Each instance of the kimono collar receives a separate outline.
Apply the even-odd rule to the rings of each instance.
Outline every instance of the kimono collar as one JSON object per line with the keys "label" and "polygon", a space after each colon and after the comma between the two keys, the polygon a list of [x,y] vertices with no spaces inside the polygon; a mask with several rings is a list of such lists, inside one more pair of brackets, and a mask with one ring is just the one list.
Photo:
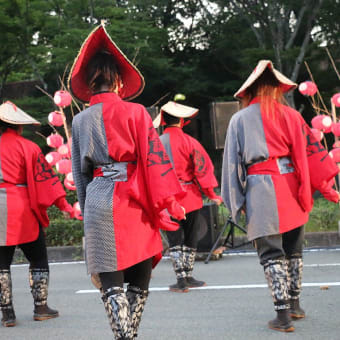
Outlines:
{"label": "kimono collar", "polygon": [[260,97],[255,97],[250,101],[249,105],[260,103]]}
{"label": "kimono collar", "polygon": [[164,131],[164,133],[170,133],[168,132],[175,133],[183,133],[183,131],[181,127],[171,126],[167,127],[166,127]]}
{"label": "kimono collar", "polygon": [[112,92],[102,92],[104,93],[99,93],[92,96],[90,100],[90,106],[94,105],[95,104],[105,102],[109,102],[114,103],[122,101],[122,100],[116,93]]}

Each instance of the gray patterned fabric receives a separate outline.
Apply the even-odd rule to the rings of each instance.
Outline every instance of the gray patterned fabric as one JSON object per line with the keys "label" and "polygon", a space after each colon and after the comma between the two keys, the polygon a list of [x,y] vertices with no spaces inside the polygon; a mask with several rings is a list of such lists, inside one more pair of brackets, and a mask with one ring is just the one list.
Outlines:
{"label": "gray patterned fabric", "polygon": [[288,270],[288,286],[290,298],[294,300],[299,299],[301,291],[302,281],[303,263],[303,259],[301,258],[289,258],[288,260],[287,258]]}
{"label": "gray patterned fabric", "polygon": [[0,309],[2,310],[6,308],[8,308],[12,306],[12,283],[10,270],[0,270]]}
{"label": "gray patterned fabric", "polygon": [[33,268],[35,269],[29,269],[29,283],[31,288],[31,292],[33,297],[34,303],[37,306],[42,306],[47,304],[48,291],[49,277],[49,271],[45,269],[37,269]]}
{"label": "gray patterned fabric", "polygon": [[0,188],[0,245],[6,245],[7,235],[7,196],[6,189],[4,188]]}
{"label": "gray patterned fabric", "polygon": [[196,254],[197,250],[195,248],[191,248],[184,245],[183,244],[182,250],[183,248],[183,260],[184,270],[186,274],[186,277],[192,277],[192,274],[194,266]]}
{"label": "gray patterned fabric", "polygon": [[186,273],[184,269],[184,262],[182,246],[177,246],[169,248],[169,255],[171,259],[174,271],[175,271],[176,277],[177,279],[184,278],[186,277]]}
{"label": "gray patterned fabric", "polygon": [[107,315],[109,319],[110,325],[113,332],[116,340],[133,340],[133,331],[131,325],[131,318],[130,307],[129,302],[123,288],[119,287],[112,287],[105,291],[102,297]]}
{"label": "gray patterned fabric", "polygon": [[102,272],[111,272],[117,270],[117,263],[115,241],[113,207],[113,193],[115,185],[115,180],[109,177],[97,177],[93,178],[93,172],[94,168],[112,164],[115,161],[109,156],[105,130],[102,115],[102,104],[98,104],[90,107],[74,118],[72,125],[72,165],[78,198],[84,219],[85,249],[85,255],[88,273],[92,274]]}
{"label": "gray patterned fabric", "polygon": [[287,266],[285,260],[268,260],[264,265],[264,271],[265,275],[274,303],[274,307],[276,311],[282,310],[290,308],[289,302],[289,298],[287,282]]}
{"label": "gray patterned fabric", "polygon": [[129,285],[126,292],[126,295],[129,302],[130,307],[131,319],[131,325],[134,339],[135,338],[137,338],[138,330],[145,304],[148,296],[148,292],[147,290],[143,290],[138,287]]}
{"label": "gray patterned fabric", "polygon": [[248,234],[248,239],[252,240],[263,236],[277,234],[279,233],[279,223],[274,185],[270,175],[253,175],[247,176],[247,167],[258,162],[268,159],[269,154],[264,133],[260,108],[260,104],[254,104],[234,114],[230,121],[227,133],[223,159],[221,190],[223,199],[229,210],[234,221],[238,222],[242,207],[246,204],[246,210]]}

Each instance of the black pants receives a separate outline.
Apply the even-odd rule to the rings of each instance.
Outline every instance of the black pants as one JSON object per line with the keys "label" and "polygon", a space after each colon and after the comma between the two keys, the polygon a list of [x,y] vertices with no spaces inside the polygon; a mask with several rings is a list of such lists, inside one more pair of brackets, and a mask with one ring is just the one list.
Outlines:
{"label": "black pants", "polygon": [[[35,241],[18,245],[18,246],[23,252],[30,264],[30,268],[49,269],[48,263],[47,252],[44,233],[42,227],[40,229],[38,237]],[[9,270],[12,262],[16,246],[0,246],[0,271],[5,269]]]}
{"label": "black pants", "polygon": [[284,258],[302,257],[303,246],[304,236],[304,226],[302,226],[282,234],[268,236],[259,238],[254,241],[260,261],[261,265],[263,265],[269,260]]}
{"label": "black pants", "polygon": [[200,210],[195,210],[186,214],[186,219],[179,221],[180,228],[178,230],[169,232],[168,230],[166,233],[168,239],[169,246],[172,247],[179,245],[185,245],[191,248],[197,248],[198,240],[198,235],[200,226],[199,222],[200,214]]}
{"label": "black pants", "polygon": [[150,280],[151,276],[152,266],[152,258],[150,258],[126,269],[122,271],[109,272],[99,273],[99,275],[102,285],[104,291],[112,287],[123,287],[124,282],[126,282],[133,286],[138,287],[143,290],[148,290]]}

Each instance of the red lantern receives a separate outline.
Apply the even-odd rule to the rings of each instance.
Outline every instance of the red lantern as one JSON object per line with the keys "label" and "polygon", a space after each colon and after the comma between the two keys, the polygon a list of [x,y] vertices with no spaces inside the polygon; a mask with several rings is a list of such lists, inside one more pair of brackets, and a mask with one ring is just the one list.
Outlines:
{"label": "red lantern", "polygon": [[329,153],[330,157],[337,163],[339,163],[340,161],[340,148],[336,148],[332,149]]}
{"label": "red lantern", "polygon": [[312,128],[311,129],[311,130],[313,134],[316,139],[316,140],[320,142],[323,138],[324,136],[323,132],[318,129]]}
{"label": "red lantern", "polygon": [[62,174],[66,174],[70,172],[71,172],[72,166],[71,160],[65,159],[60,159],[56,164],[56,168],[58,172]]}
{"label": "red lantern", "polygon": [[51,134],[51,135],[47,137],[47,143],[50,147],[54,148],[58,148],[59,146],[63,144],[64,141],[62,136],[57,133]]}
{"label": "red lantern", "polygon": [[72,190],[72,191],[76,190],[76,186],[65,178],[64,181],[64,185],[68,190]]}
{"label": "red lantern", "polygon": [[335,148],[340,148],[340,140],[339,140],[335,142],[332,147]]}
{"label": "red lantern", "polygon": [[301,83],[298,88],[301,94],[305,95],[306,96],[314,96],[317,91],[317,87],[315,83],[310,81],[306,81],[302,83]]}
{"label": "red lantern", "polygon": [[331,100],[333,104],[337,107],[340,107],[340,93],[336,93],[336,94],[332,96]]}
{"label": "red lantern", "polygon": [[66,175],[66,179],[71,183],[74,184],[73,173],[71,172]]}
{"label": "red lantern", "polygon": [[81,211],[79,202],[75,202],[77,203],[74,203],[73,208],[74,213],[74,217],[79,220],[83,220],[83,216],[81,215]]}
{"label": "red lantern", "polygon": [[54,151],[55,152],[51,152],[47,154],[46,154],[45,158],[48,163],[52,166],[53,166],[61,159],[61,155],[59,153]]}
{"label": "red lantern", "polygon": [[340,123],[333,123],[331,127],[331,130],[335,136],[340,136]]}
{"label": "red lantern", "polygon": [[327,131],[326,130],[331,128],[332,122],[332,118],[327,115],[317,115],[312,119],[311,123],[313,127],[313,128],[321,130],[325,132],[331,132],[329,131],[331,130]]}
{"label": "red lantern", "polygon": [[67,158],[71,156],[71,153],[70,148],[68,144],[67,142],[67,144],[63,144],[60,146],[59,146],[57,150],[60,155],[64,157],[68,157]]}
{"label": "red lantern", "polygon": [[48,115],[48,119],[49,123],[53,125],[54,126],[62,126],[63,124],[63,117],[59,112],[55,111],[53,112],[52,112]]}
{"label": "red lantern", "polygon": [[57,106],[61,107],[65,107],[70,105],[72,101],[72,98],[69,92],[65,91],[56,91],[54,95],[54,102]]}

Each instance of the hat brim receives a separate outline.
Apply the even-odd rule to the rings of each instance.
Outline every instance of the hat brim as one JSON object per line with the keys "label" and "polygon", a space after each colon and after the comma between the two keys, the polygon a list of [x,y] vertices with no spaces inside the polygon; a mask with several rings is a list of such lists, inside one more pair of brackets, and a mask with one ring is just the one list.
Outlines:
{"label": "hat brim", "polygon": [[297,87],[297,84],[292,81],[280,72],[274,68],[273,63],[269,60],[260,60],[254,70],[240,88],[234,95],[235,98],[243,98],[247,90],[263,73],[268,67],[275,77],[279,82],[281,88],[284,93],[294,89]]}
{"label": "hat brim", "polygon": [[68,80],[68,85],[70,90],[75,97],[83,102],[89,102],[92,95],[92,93],[86,81],[86,69],[89,62],[94,55],[101,50],[104,50],[112,54],[121,75],[123,86],[119,94],[122,99],[130,100],[138,96],[143,91],[145,84],[144,78],[137,68],[133,65],[113,41],[106,31],[103,25],[101,24],[94,29],[85,40],[72,66]]}
{"label": "hat brim", "polygon": [[170,115],[179,118],[190,118],[196,115],[199,111],[199,109],[177,103],[178,102],[169,101],[169,102],[165,104],[161,107],[160,112],[155,119],[154,118],[153,124],[155,128],[160,127],[158,126],[162,124],[162,116],[163,112],[165,112]]}
{"label": "hat brim", "polygon": [[0,120],[15,125],[41,125],[41,123],[23,111],[19,108],[13,103],[9,101],[8,101],[0,105]]}

